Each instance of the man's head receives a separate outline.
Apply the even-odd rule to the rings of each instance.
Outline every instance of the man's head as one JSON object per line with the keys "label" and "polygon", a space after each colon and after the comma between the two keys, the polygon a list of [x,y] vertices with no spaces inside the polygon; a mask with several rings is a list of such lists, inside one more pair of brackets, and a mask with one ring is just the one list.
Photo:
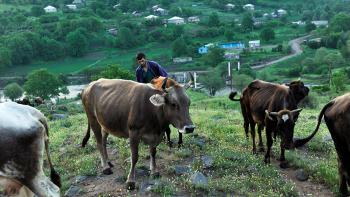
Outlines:
{"label": "man's head", "polygon": [[144,66],[146,65],[146,55],[143,53],[141,52],[136,55],[136,60],[139,65]]}

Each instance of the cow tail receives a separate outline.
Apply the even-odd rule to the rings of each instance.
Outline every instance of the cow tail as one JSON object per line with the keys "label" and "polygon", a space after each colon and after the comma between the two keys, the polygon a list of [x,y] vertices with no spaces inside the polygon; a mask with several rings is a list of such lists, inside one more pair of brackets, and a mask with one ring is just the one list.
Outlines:
{"label": "cow tail", "polygon": [[90,137],[90,129],[91,127],[89,121],[88,122],[88,126],[85,137],[83,139],[82,143],[82,147],[85,147]]}
{"label": "cow tail", "polygon": [[46,132],[46,136],[44,142],[45,140],[45,148],[48,161],[50,169],[50,173],[51,181],[56,185],[59,187],[61,187],[61,180],[59,175],[55,170],[51,161],[50,153],[49,151],[49,147],[48,130],[48,126],[46,120],[45,121],[41,121],[45,128]]}
{"label": "cow tail", "polygon": [[237,99],[233,98],[237,95],[237,92],[231,92],[229,95],[229,99],[233,101],[239,101],[242,99]]}
{"label": "cow tail", "polygon": [[334,101],[332,101],[330,102],[324,106],[320,113],[318,118],[318,122],[316,127],[312,134],[304,139],[300,139],[294,142],[295,147],[299,147],[305,144],[313,138],[314,136],[318,131],[323,117],[325,112],[328,108],[334,104]]}

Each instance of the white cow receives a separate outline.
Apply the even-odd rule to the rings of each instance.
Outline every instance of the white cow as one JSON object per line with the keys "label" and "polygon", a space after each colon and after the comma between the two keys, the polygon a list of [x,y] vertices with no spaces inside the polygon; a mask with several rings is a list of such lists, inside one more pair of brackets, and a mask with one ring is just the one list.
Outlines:
{"label": "white cow", "polygon": [[[6,195],[15,196],[33,196],[34,194],[41,197],[60,197],[60,177],[55,171],[51,162],[48,146],[48,128],[46,119],[42,113],[33,107],[22,105],[12,102],[8,102],[6,103],[0,103],[0,191],[3,189]],[[51,178],[52,182],[46,177],[43,171],[43,162],[44,148],[46,151],[47,157],[51,173]]]}

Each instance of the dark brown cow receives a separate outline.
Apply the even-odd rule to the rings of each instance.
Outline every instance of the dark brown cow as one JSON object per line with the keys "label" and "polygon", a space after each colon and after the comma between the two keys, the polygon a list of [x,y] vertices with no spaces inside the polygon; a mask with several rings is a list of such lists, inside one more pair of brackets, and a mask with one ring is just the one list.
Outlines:
{"label": "dark brown cow", "polygon": [[[4,189],[8,196],[32,196],[34,194],[41,197],[60,197],[60,192],[58,186],[60,186],[60,180],[59,176],[55,171],[51,162],[49,151],[48,132],[47,121],[43,114],[34,108],[25,105],[21,105],[13,102],[0,103],[0,148],[1,152],[0,157],[0,188]],[[51,172],[51,177],[52,183],[45,175],[43,169],[43,155],[45,150]],[[26,191],[21,192],[22,189]]]}
{"label": "dark brown cow", "polygon": [[324,106],[320,113],[318,118],[318,122],[315,131],[305,140],[310,140],[314,136],[318,130],[323,117],[331,135],[338,155],[339,182],[339,189],[340,193],[344,196],[350,195],[348,191],[348,185],[350,188],[350,124],[350,92],[334,99]]}
{"label": "dark brown cow", "polygon": [[[101,154],[101,158],[104,174],[111,174],[113,165],[109,162],[106,147],[107,136],[111,134],[118,137],[129,138],[131,153],[131,166],[127,181],[127,189],[135,189],[135,168],[138,158],[138,145],[141,140],[149,145],[150,155],[150,166],[151,174],[155,175],[159,174],[155,163],[156,147],[161,141],[164,135],[165,128],[171,124],[178,129],[182,133],[190,133],[194,131],[194,127],[189,114],[189,110],[190,100],[185,91],[188,86],[184,87],[174,81],[172,86],[161,91],[150,84],[144,84],[126,80],[118,80],[100,79],[100,80],[90,83],[86,89],[82,91],[82,100],[88,119],[88,129],[82,144],[84,147],[89,138],[90,126],[94,132],[96,139],[98,148]],[[170,78],[166,81],[172,81]]]}
{"label": "dark brown cow", "polygon": [[266,125],[266,130],[267,144],[268,148],[265,157],[265,162],[270,163],[270,150],[273,142],[272,133],[276,137],[277,134],[281,136],[281,154],[280,158],[281,162],[280,167],[286,167],[287,163],[284,155],[285,149],[289,149],[295,147],[296,145],[301,146],[305,140],[299,140],[294,143],[293,140],[294,126],[301,109],[297,109],[297,103],[308,94],[309,90],[301,81],[295,81],[287,85],[282,85],[266,82],[259,80],[255,80],[248,85],[243,91],[240,99],[234,99],[235,93],[230,94],[230,99],[236,101],[240,101],[241,105],[242,113],[244,120],[244,126],[247,137],[248,135],[248,130],[250,125],[253,144],[253,152],[256,153],[255,138],[255,124],[259,124],[259,146],[263,147],[261,136],[261,129]]}

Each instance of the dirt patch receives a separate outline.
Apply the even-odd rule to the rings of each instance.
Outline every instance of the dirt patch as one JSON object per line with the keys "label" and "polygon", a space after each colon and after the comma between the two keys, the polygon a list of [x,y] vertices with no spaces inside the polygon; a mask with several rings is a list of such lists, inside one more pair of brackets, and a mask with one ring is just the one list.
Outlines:
{"label": "dirt patch", "polygon": [[308,196],[327,197],[334,196],[336,195],[331,192],[330,188],[325,185],[318,183],[316,183],[309,179],[305,181],[300,181],[296,178],[296,174],[297,170],[294,166],[290,166],[289,168],[283,169],[279,167],[280,162],[274,158],[271,158],[271,164],[275,166],[278,168],[280,173],[285,180],[294,183],[295,187],[295,189],[298,193],[299,196]]}

